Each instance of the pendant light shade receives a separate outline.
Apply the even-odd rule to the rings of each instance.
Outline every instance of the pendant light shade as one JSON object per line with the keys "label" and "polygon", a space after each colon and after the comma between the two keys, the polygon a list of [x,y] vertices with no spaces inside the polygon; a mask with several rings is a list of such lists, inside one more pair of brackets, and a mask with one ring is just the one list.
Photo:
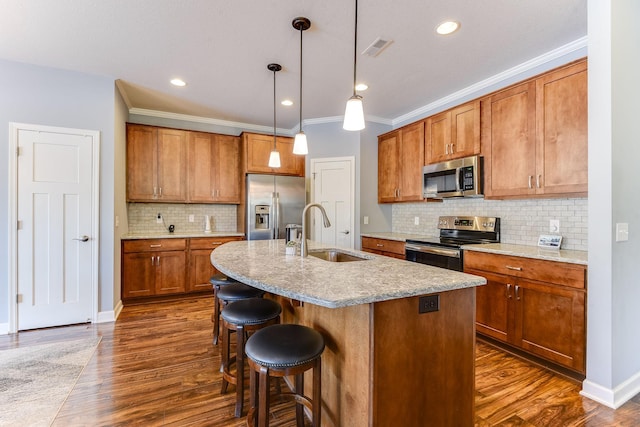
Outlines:
{"label": "pendant light shade", "polygon": [[365,125],[363,108],[362,97],[356,94],[356,81],[357,59],[357,27],[358,5],[358,0],[355,0],[355,8],[354,53],[353,80],[353,94],[349,100],[347,101],[343,125],[343,129],[350,131],[358,131],[364,129]]}
{"label": "pendant light shade", "polygon": [[280,71],[283,68],[278,64],[272,63],[268,65],[268,69],[273,72],[273,94],[274,92],[273,101],[274,106],[273,111],[274,118],[273,123],[274,128],[273,131],[273,150],[271,151],[268,163],[268,166],[272,168],[281,168],[280,154],[277,150],[276,144],[277,140],[276,133],[276,72]]}
{"label": "pendant light shade", "polygon": [[311,23],[309,19],[302,17],[297,17],[292,22],[293,27],[300,32],[300,82],[299,109],[300,113],[299,118],[299,132],[295,135],[293,153],[299,155],[304,155],[308,154],[307,138],[302,129],[302,54],[303,50],[302,47],[303,31],[304,31],[310,28]]}

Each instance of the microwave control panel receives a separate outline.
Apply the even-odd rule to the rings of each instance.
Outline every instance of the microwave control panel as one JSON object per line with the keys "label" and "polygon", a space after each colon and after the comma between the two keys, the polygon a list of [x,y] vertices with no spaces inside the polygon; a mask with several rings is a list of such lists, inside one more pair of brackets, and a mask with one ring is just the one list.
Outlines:
{"label": "microwave control panel", "polygon": [[472,166],[469,166],[461,168],[461,172],[463,179],[462,186],[461,190],[473,190],[474,188],[474,175],[473,168]]}

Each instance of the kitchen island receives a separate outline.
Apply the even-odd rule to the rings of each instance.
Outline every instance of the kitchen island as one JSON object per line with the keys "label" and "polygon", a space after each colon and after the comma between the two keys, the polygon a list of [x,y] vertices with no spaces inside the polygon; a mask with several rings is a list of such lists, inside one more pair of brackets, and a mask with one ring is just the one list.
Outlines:
{"label": "kitchen island", "polygon": [[229,242],[211,252],[211,262],[221,272],[242,282],[269,292],[283,304],[283,322],[304,324],[321,332],[326,340],[322,374],[323,426],[426,426],[473,426],[474,416],[475,287],[486,283],[485,278],[352,250],[345,250],[361,260],[346,262],[331,262],[311,256],[320,247],[310,244],[310,257],[302,258],[298,255],[285,255],[284,240]]}

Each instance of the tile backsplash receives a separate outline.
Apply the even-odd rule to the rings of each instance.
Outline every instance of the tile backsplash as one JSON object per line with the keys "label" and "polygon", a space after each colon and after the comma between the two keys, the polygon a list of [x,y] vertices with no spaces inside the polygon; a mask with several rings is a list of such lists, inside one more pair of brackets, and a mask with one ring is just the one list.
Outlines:
{"label": "tile backsplash", "polygon": [[[394,204],[392,208],[392,231],[400,233],[422,234],[432,236],[438,236],[437,221],[439,216],[450,215],[494,216],[501,218],[501,243],[536,246],[540,234],[549,234],[549,223],[552,219],[561,221],[559,234],[563,236],[562,249],[587,250],[587,198],[508,200],[489,200],[468,198],[466,199],[446,199],[441,203],[410,203]],[[415,225],[415,217],[419,217],[419,225]]]}
{"label": "tile backsplash", "polygon": [[[128,203],[128,211],[129,233],[159,233],[166,232],[166,227],[173,223],[176,233],[199,233],[204,231],[204,218],[206,214],[212,217],[212,231],[217,232],[221,231],[232,232],[237,231],[237,205],[207,204],[140,203]],[[157,224],[156,219],[159,212],[164,217],[164,224]],[[189,215],[193,215],[195,222],[189,222]]]}

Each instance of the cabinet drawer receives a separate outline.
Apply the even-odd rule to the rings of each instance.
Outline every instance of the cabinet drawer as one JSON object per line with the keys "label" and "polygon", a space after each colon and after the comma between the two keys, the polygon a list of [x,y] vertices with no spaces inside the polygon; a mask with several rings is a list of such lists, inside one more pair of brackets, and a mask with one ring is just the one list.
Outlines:
{"label": "cabinet drawer", "polygon": [[385,252],[390,252],[396,254],[401,255],[404,260],[405,252],[405,242],[382,239],[367,237],[362,237],[362,248]]}
{"label": "cabinet drawer", "polygon": [[128,253],[136,252],[159,251],[184,250],[186,249],[186,239],[143,239],[139,240],[129,240],[123,242],[123,252]]}
{"label": "cabinet drawer", "polygon": [[238,236],[239,237],[217,237],[195,238],[190,238],[190,249],[212,249],[224,243],[231,241],[235,241],[242,240],[242,237]]}
{"label": "cabinet drawer", "polygon": [[585,289],[586,275],[586,267],[582,265],[520,257],[501,255],[477,252],[473,251],[465,251],[464,258],[465,269],[469,268],[472,269],[481,270],[523,278],[581,289]]}

